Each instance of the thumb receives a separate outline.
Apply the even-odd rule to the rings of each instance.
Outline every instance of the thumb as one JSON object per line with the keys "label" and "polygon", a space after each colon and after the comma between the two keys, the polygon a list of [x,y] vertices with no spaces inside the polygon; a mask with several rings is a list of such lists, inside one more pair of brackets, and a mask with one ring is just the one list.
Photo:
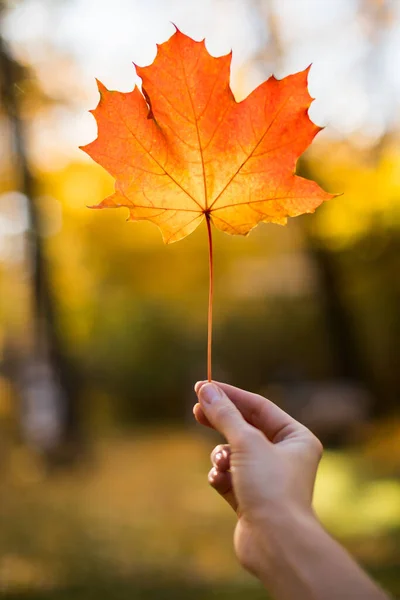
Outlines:
{"label": "thumb", "polygon": [[211,425],[224,436],[233,447],[238,448],[243,446],[256,430],[244,418],[233,402],[228,397],[222,389],[213,383],[206,383],[198,390],[198,396],[200,404],[205,416]]}

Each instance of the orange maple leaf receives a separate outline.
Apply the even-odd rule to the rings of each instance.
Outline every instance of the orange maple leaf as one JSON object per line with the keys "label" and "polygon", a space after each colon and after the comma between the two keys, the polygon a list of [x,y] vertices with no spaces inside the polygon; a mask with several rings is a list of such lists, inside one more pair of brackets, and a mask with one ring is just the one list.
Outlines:
{"label": "orange maple leaf", "polygon": [[[246,234],[260,222],[286,223],[287,218],[314,211],[323,201],[333,197],[314,182],[295,175],[296,161],[320,130],[308,117],[308,109],[312,101],[307,88],[308,69],[280,80],[270,77],[241,102],[237,103],[229,86],[231,54],[216,58],[209,54],[203,41],[198,43],[178,30],[168,41],[158,46],[157,56],[151,66],[135,68],[142,81],[142,94],[137,86],[129,94],[108,90],[99,81],[100,102],[93,112],[98,125],[98,138],[82,148],[115,178],[115,193],[93,208],[128,208],[130,220],[150,220],[159,227],[166,243],[178,241],[192,232],[206,217],[211,253],[211,222],[220,230],[233,234]],[[209,320],[209,376],[210,380],[211,326],[211,314]],[[210,307],[212,295],[212,275],[211,271]]]}

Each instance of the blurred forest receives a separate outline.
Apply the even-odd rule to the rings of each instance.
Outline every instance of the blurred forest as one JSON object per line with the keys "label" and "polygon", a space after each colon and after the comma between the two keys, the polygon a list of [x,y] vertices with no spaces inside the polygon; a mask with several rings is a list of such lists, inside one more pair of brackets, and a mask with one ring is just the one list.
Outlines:
{"label": "blurred forest", "polygon": [[[267,395],[319,435],[327,449],[316,491],[316,508],[326,526],[394,593],[400,593],[400,359],[400,142],[400,4],[390,0],[285,0],[232,0],[228,7],[224,0],[201,2],[119,0],[112,6],[88,0],[0,0],[0,594],[8,598],[199,598],[262,598],[264,593],[235,563],[231,546],[232,518],[207,487],[208,454],[217,438],[193,424],[194,382],[205,377],[208,268],[206,226],[179,243],[166,247],[154,225],[126,223],[124,212],[88,210],[112,191],[113,179],[76,149],[95,137],[95,127],[86,111],[97,103],[93,65],[108,64],[110,80],[117,59],[128,66],[119,78],[126,90],[132,89],[135,44],[152,49],[172,33],[171,20],[196,39],[206,36],[215,46],[225,34],[225,50],[248,47],[247,55],[233,66],[233,90],[239,99],[273,72],[280,77],[313,63],[310,84],[312,95],[323,96],[311,118],[327,126],[301,160],[297,172],[318,181],[327,191],[344,193],[312,214],[291,220],[287,227],[260,225],[245,239],[215,233],[214,378]],[[132,32],[122,44],[122,20]]]}

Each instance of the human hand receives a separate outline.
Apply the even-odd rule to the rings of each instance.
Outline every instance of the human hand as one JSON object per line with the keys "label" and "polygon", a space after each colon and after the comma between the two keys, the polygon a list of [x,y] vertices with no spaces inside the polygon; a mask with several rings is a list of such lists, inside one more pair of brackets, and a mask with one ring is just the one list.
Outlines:
{"label": "human hand", "polygon": [[194,415],[199,423],[217,429],[227,440],[228,444],[218,445],[210,455],[213,467],[209,473],[209,482],[237,513],[238,519],[234,539],[235,551],[242,566],[262,579],[269,553],[274,551],[273,546],[280,541],[275,539],[281,535],[283,521],[290,527],[291,520],[316,521],[312,507],[312,498],[317,469],[322,453],[322,444],[311,432],[270,401],[258,395],[221,383],[198,382],[194,387],[200,402],[194,406]]}

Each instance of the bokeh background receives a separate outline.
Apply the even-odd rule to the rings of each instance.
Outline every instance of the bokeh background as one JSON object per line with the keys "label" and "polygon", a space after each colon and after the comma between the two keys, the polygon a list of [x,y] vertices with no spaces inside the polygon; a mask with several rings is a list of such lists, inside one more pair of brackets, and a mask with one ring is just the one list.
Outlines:
{"label": "bokeh background", "polygon": [[193,423],[194,382],[205,377],[208,274],[206,226],[178,244],[164,246],[157,228],[147,223],[129,224],[123,211],[92,211],[87,209],[113,190],[112,178],[77,149],[97,136],[94,119],[87,111],[98,103],[95,76],[111,88],[129,92],[138,81],[132,63],[150,64],[159,44],[173,33],[172,21],[195,39],[206,37],[208,50],[216,56],[233,49],[232,89],[239,100],[273,72],[278,78],[312,65],[309,82],[314,101],[309,113],[316,123],[327,126],[298,164],[298,173],[316,179],[327,191],[344,193],[310,215],[291,220],[287,227],[260,225],[244,240],[215,232],[214,377],[267,395],[318,434],[327,446],[316,488],[316,509],[323,523],[393,594],[400,593],[400,370],[399,349],[400,327],[400,3],[396,0],[12,0],[0,2],[0,593],[4,598],[39,599],[139,598],[148,599],[265,598],[264,590],[237,566],[232,548],[234,517],[207,484],[209,453],[219,437]]}

